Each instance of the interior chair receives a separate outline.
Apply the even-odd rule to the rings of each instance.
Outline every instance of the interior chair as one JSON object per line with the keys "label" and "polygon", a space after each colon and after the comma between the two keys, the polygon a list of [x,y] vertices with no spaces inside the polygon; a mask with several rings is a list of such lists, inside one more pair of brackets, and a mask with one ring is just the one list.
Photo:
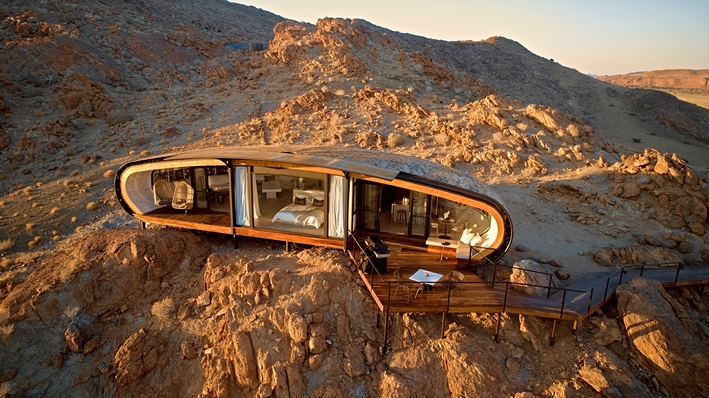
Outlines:
{"label": "interior chair", "polygon": [[171,204],[174,193],[174,189],[173,184],[167,181],[162,179],[158,179],[153,186],[153,190],[154,204],[157,206],[166,206]]}
{"label": "interior chair", "polygon": [[194,198],[194,190],[188,183],[184,181],[180,181],[175,187],[174,194],[172,200],[172,208],[180,210],[185,210],[185,214],[187,214],[187,210],[193,208]]}
{"label": "interior chair", "polygon": [[400,224],[406,225],[407,224],[406,215],[407,214],[406,210],[397,210],[397,223]]}
{"label": "interior chair", "polygon": [[392,296],[392,300],[395,300],[398,292],[400,288],[404,291],[405,291],[405,302],[409,304],[410,298],[409,300],[410,293],[408,284],[405,282],[401,275],[400,270],[395,270],[394,273],[395,278],[397,287],[396,287],[394,295]]}
{"label": "interior chair", "polygon": [[432,230],[433,228],[436,232],[430,235],[433,237],[436,237],[438,234],[438,228],[439,224],[434,222],[433,221],[430,225]]}

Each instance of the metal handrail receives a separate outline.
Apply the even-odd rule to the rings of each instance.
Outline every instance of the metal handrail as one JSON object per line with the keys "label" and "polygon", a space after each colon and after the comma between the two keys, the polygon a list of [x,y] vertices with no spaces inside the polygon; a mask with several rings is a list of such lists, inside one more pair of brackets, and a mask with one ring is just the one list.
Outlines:
{"label": "metal handrail", "polygon": [[[576,299],[582,298],[584,295],[588,295],[588,302],[586,312],[581,315],[585,318],[589,316],[593,306],[596,289],[604,283],[604,293],[599,302],[603,301],[609,296],[608,291],[611,278],[619,274],[627,273],[626,269],[643,269],[649,266],[655,266],[660,264],[643,264],[626,266],[610,274],[605,278],[587,290],[574,289],[563,287],[556,287],[556,290],[563,292],[559,305],[559,319],[563,318],[567,302],[567,292],[583,294]],[[549,290],[549,286],[518,282],[504,281],[495,281],[493,276],[493,281],[455,281],[459,284],[486,284],[491,286],[491,288],[495,288],[495,284],[505,284],[504,290],[505,292],[502,304],[502,311],[506,312],[508,304],[508,293],[510,285],[514,285],[528,287],[535,287]],[[660,263],[664,266],[673,265],[678,267],[677,275],[675,279],[675,284],[682,268],[689,264],[698,264],[709,265],[709,262],[703,261],[695,261],[693,262],[684,262]],[[448,312],[450,305],[450,299],[452,292],[450,288],[451,280],[442,281],[443,284],[448,283],[446,307],[446,312]],[[412,281],[384,281],[382,277],[382,282],[376,282],[389,285],[396,283],[402,283],[419,284],[422,282]],[[392,299],[389,295],[387,299],[387,307]]]}
{"label": "metal handrail", "polygon": [[[505,285],[503,302],[502,303],[502,313],[506,312],[508,303],[508,294],[510,285],[515,285],[529,287],[547,288],[547,286],[517,282],[503,281],[499,281],[498,284],[504,283]],[[588,293],[588,291],[578,290],[579,289],[560,288],[558,289],[564,291],[562,299],[559,305],[560,310],[559,315],[559,320],[563,317],[566,304],[566,296],[567,292],[584,293]],[[378,284],[387,284],[387,291],[391,292],[391,284],[421,284],[421,282],[410,280],[404,281],[389,281],[375,282]],[[484,281],[456,281],[456,283],[463,284],[488,284],[492,285],[492,282]],[[447,296],[446,313],[448,312],[452,290],[447,288]],[[391,296],[388,294],[386,306],[389,307],[392,300]],[[450,280],[442,281],[442,283],[450,284]]]}
{"label": "metal handrail", "polygon": [[[375,271],[382,281],[383,282],[385,282],[383,277],[379,272],[379,271],[370,260],[369,256],[367,256],[365,251],[357,240],[354,236],[352,232],[348,230],[349,233],[355,243],[360,250],[361,254],[360,254],[362,259],[366,259],[366,261],[370,264],[371,268]],[[372,272],[371,275],[371,280],[370,282],[373,286],[374,282],[374,272]],[[361,265],[361,262],[360,264],[357,265]]]}

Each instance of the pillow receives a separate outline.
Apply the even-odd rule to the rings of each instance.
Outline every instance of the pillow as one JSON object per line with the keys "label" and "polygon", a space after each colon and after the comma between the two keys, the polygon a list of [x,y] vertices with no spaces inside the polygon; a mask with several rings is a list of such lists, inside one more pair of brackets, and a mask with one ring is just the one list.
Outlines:
{"label": "pillow", "polygon": [[475,246],[479,244],[483,241],[483,238],[476,232],[471,240],[469,244],[471,246]]}
{"label": "pillow", "polygon": [[466,228],[463,232],[460,239],[461,242],[467,245],[470,245],[471,240],[473,239],[476,234],[477,233],[474,233],[472,228]]}
{"label": "pillow", "polygon": [[324,193],[320,192],[313,194],[313,198],[319,200],[324,200]]}
{"label": "pillow", "polygon": [[324,199],[318,199],[314,198],[313,201],[312,205],[318,207],[322,207],[324,203]]}
{"label": "pillow", "polygon": [[299,205],[305,205],[306,203],[306,198],[304,197],[296,197],[293,199],[293,203]]}

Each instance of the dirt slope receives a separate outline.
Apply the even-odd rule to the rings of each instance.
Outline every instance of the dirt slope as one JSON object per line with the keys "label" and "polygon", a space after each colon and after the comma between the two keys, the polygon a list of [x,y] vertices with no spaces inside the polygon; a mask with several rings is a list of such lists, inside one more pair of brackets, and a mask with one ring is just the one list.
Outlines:
{"label": "dirt slope", "polygon": [[[505,263],[528,259],[561,265],[571,281],[622,263],[708,258],[707,226],[709,112],[662,92],[622,87],[594,79],[532,53],[511,39],[495,38],[480,42],[443,42],[393,32],[361,20],[323,19],[313,25],[289,21],[265,11],[223,1],[48,2],[6,1],[1,7],[0,87],[0,393],[11,389],[20,395],[60,395],[347,396],[460,396],[464,390],[482,396],[538,395],[568,396],[593,394],[641,396],[668,390],[640,366],[642,361],[613,306],[586,324],[577,338],[563,322],[555,348],[542,343],[551,326],[540,319],[503,317],[503,344],[493,344],[494,317],[484,314],[450,317],[446,340],[439,340],[440,316],[393,316],[392,352],[383,354],[373,305],[342,253],[310,248],[283,254],[281,244],[250,240],[237,252],[218,236],[142,230],[117,207],[112,189],[114,171],[126,161],[158,153],[220,145],[244,146],[301,144],[374,148],[424,158],[466,171],[491,185],[503,198],[513,217],[516,238]],[[694,291],[679,292],[700,330],[707,330],[706,315]],[[248,51],[249,43],[268,43],[265,51]]]}

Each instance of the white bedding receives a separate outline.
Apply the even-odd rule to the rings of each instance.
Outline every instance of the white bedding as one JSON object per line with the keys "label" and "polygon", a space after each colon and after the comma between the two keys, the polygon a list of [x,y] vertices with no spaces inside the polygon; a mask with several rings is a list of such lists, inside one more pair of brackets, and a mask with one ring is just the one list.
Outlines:
{"label": "white bedding", "polygon": [[300,205],[292,203],[282,209],[273,217],[272,222],[281,221],[279,222],[305,226],[312,226],[319,229],[324,220],[324,216],[323,207],[317,206]]}

